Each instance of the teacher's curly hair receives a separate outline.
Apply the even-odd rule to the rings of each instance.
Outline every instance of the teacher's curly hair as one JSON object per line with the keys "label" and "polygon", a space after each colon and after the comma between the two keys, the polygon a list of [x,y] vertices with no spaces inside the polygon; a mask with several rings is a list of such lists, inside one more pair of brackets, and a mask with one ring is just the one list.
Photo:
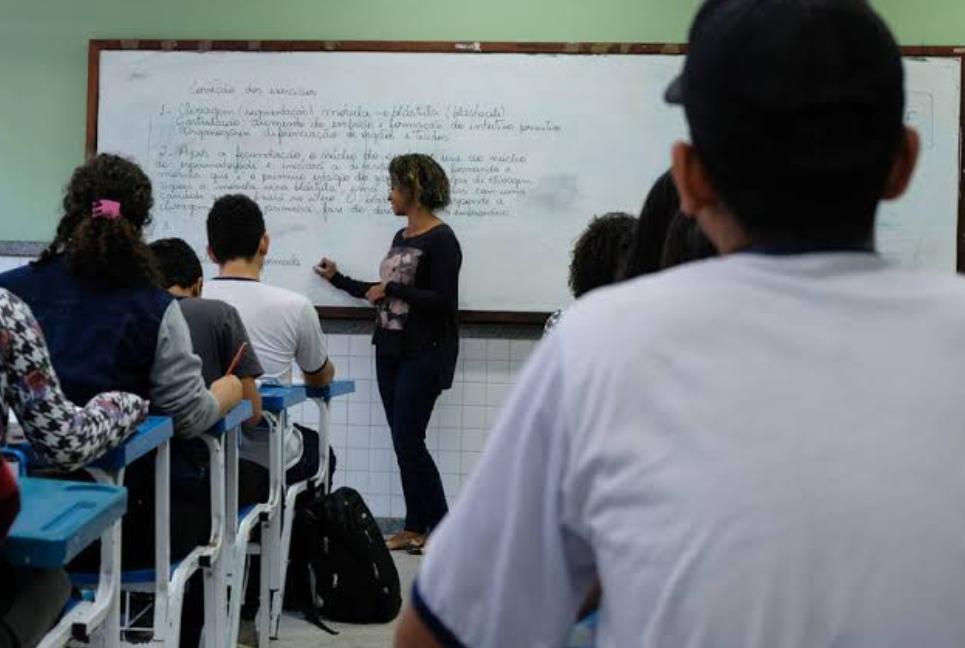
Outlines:
{"label": "teacher's curly hair", "polygon": [[55,238],[42,253],[36,263],[43,265],[63,253],[68,269],[76,276],[113,287],[160,286],[161,282],[155,259],[143,239],[143,229],[151,223],[150,211],[153,205],[151,182],[137,164],[117,155],[101,153],[75,169],[65,191],[63,202],[64,213],[57,227]]}
{"label": "teacher's curly hair", "polygon": [[393,158],[389,165],[389,174],[392,185],[399,188],[418,200],[421,205],[430,210],[444,209],[450,202],[450,185],[448,177],[442,168],[432,157],[422,154],[405,154]]}

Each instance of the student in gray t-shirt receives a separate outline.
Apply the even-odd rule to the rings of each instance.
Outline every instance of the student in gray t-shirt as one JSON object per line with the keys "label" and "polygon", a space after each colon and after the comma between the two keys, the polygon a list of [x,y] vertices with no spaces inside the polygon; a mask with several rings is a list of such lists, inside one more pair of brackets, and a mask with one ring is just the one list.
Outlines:
{"label": "student in gray t-shirt", "polygon": [[227,373],[243,344],[244,349],[232,371],[242,382],[244,399],[252,401],[253,415],[249,422],[255,424],[261,417],[261,399],[254,380],[263,374],[263,370],[249,340],[244,326],[235,308],[221,301],[200,298],[203,280],[200,261],[193,249],[183,239],[172,238],[155,241],[150,247],[156,258],[168,291],[179,299],[179,304],[189,328],[194,352],[203,361],[202,374],[206,384],[210,384]]}
{"label": "student in gray t-shirt", "polygon": [[[179,300],[179,305],[187,323],[194,352],[202,360],[202,375],[206,386],[230,372],[240,379],[244,399],[252,401],[253,415],[249,422],[254,423],[261,419],[261,400],[255,380],[263,374],[263,370],[250,344],[246,330],[236,310],[224,302],[199,298],[203,277],[200,261],[191,247],[183,240],[174,238],[157,241],[149,245],[156,258],[166,289]],[[172,492],[175,498],[192,498],[196,492],[207,492],[208,450],[200,439],[176,439],[172,446],[171,469]],[[189,590],[195,598],[199,596],[202,585],[199,578],[194,576]],[[197,615],[204,608],[198,601],[185,608],[185,615]],[[210,519],[206,500],[197,511],[199,517]],[[244,349],[233,369],[231,364],[244,344]],[[194,623],[204,623],[199,617]]]}

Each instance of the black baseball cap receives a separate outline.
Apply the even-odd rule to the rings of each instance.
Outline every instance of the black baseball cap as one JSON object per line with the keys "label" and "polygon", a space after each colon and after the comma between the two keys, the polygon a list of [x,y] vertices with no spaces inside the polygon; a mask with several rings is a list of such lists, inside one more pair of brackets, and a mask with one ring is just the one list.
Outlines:
{"label": "black baseball cap", "polygon": [[900,142],[904,110],[904,76],[899,48],[886,25],[865,0],[706,0],[692,24],[683,72],[666,91],[666,101],[684,106],[695,149],[738,218],[754,229],[834,227],[835,222],[821,223],[821,218],[840,219],[842,209],[873,213]]}

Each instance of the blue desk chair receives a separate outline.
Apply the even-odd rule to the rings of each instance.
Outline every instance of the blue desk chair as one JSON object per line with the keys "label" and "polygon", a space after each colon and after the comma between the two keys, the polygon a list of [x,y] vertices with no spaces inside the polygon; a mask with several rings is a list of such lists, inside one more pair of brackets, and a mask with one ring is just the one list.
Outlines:
{"label": "blue desk chair", "polygon": [[[100,570],[98,574],[81,576],[79,585],[93,591],[92,601],[74,607],[50,634],[45,642],[45,648],[64,645],[70,637],[86,642],[91,639],[84,628],[98,627],[97,642],[102,645],[117,646],[120,640],[121,540],[121,523],[118,518],[101,536],[101,549]],[[98,484],[118,487],[122,486],[126,467],[153,450],[157,449],[156,462],[156,520],[157,528],[168,529],[169,441],[173,435],[173,424],[170,418],[152,416],[147,419],[126,441],[85,468]],[[169,534],[166,530],[156,549],[156,561],[169,561]],[[29,445],[23,444],[15,448],[21,451],[26,463],[32,466],[43,467],[43,463],[37,459]],[[167,587],[166,578],[163,587]]]}
{"label": "blue desk chair", "polygon": [[229,644],[226,629],[228,610],[229,576],[234,555],[233,548],[233,534],[228,529],[237,529],[238,517],[238,443],[242,426],[252,415],[253,409],[250,401],[244,401],[233,409],[208,432],[208,437],[220,439],[221,477],[216,483],[213,469],[211,475],[212,519],[211,539],[203,555],[199,555],[199,564],[204,570],[205,627],[204,634],[204,645],[208,648],[223,648],[236,645]]}
{"label": "blue desk chair", "polygon": [[[233,409],[213,427],[200,437],[208,449],[211,510],[210,536],[207,544],[196,547],[177,563],[171,564],[169,546],[170,479],[156,486],[160,495],[156,503],[160,511],[163,500],[164,521],[157,520],[156,541],[158,547],[163,547],[163,555],[159,555],[154,569],[123,571],[120,585],[126,594],[125,614],[120,628],[124,632],[148,632],[152,643],[175,647],[179,645],[183,602],[188,581],[199,569],[203,571],[205,609],[205,645],[214,648],[223,646],[227,589],[226,568],[222,557],[226,535],[225,451],[222,440],[228,430],[239,426],[253,413],[250,402],[244,401]],[[142,609],[135,609],[131,594],[153,594],[150,606]],[[152,608],[154,617],[150,626],[140,625],[140,619]],[[74,578],[75,583],[83,584],[83,577]]]}
{"label": "blue desk chair", "polygon": [[328,492],[329,472],[330,424],[329,409],[330,401],[334,398],[354,393],[356,383],[347,380],[334,382],[323,388],[304,387],[307,398],[313,402],[318,409],[319,467],[315,475],[306,480],[287,487],[283,504],[282,527],[282,537],[277,561],[271,572],[275,580],[272,585],[272,598],[270,612],[270,638],[277,639],[282,615],[286,584],[296,498],[304,492],[318,488],[324,493]]}
{"label": "blue desk chair", "polygon": [[[166,565],[170,562],[169,539],[169,498],[170,442],[174,432],[172,418],[150,415],[125,442],[85,468],[97,483],[123,486],[126,467],[153,451],[156,451],[155,460],[155,565],[165,565],[164,571],[167,576]],[[100,575],[72,574],[71,579],[75,586],[83,590],[96,586],[99,593],[105,582],[105,558],[108,551],[112,552],[114,557],[112,563],[119,567],[111,572],[113,596],[111,615],[113,619],[109,632],[111,646],[120,645],[122,625],[120,619],[120,605],[123,575],[120,570],[121,526],[118,520],[116,530],[117,540],[108,547],[108,543],[102,542]],[[168,588],[168,580],[166,576],[158,586],[158,590],[166,592]],[[95,602],[100,594],[95,594]]]}
{"label": "blue desk chair", "polygon": [[[22,508],[0,553],[9,564],[20,567],[49,568],[63,567],[84,549],[99,538],[107,545],[127,507],[127,491],[121,487],[99,484],[73,482],[22,476],[19,480]],[[117,598],[116,580],[109,577],[99,586],[99,597],[92,601],[75,602],[39,645],[45,648],[55,648],[66,645],[71,638],[88,643],[92,637],[99,637],[101,645],[114,646],[117,642],[117,635],[112,633],[110,601]],[[107,573],[116,574],[119,567],[119,562],[107,565]]]}
{"label": "blue desk chair", "polygon": [[[260,555],[260,604],[256,624],[259,631],[260,648],[267,648],[271,593],[270,588],[277,580],[272,573],[273,568],[277,569],[282,531],[282,505],[285,489],[284,431],[287,427],[287,409],[305,401],[305,388],[270,385],[260,387],[263,416],[269,425],[269,492],[267,501],[247,507],[239,512],[237,506],[237,474],[238,442],[229,443],[228,462],[234,473],[228,477],[228,543],[234,553],[229,565],[229,595],[227,641],[229,646],[237,645],[242,607],[244,603],[248,555]],[[255,528],[261,529],[259,542],[253,542],[251,538]]]}

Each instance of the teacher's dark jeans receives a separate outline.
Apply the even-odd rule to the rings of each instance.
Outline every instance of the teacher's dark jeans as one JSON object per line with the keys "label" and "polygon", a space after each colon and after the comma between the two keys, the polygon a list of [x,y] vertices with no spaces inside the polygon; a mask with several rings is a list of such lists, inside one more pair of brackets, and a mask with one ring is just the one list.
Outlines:
{"label": "teacher's dark jeans", "polygon": [[393,444],[401,475],[402,486],[406,507],[405,530],[426,534],[437,526],[448,510],[441,479],[435,464],[425,445],[426,431],[434,405],[441,391],[435,348],[408,358],[397,358],[386,355],[378,355],[376,361],[378,385],[392,436]]}

